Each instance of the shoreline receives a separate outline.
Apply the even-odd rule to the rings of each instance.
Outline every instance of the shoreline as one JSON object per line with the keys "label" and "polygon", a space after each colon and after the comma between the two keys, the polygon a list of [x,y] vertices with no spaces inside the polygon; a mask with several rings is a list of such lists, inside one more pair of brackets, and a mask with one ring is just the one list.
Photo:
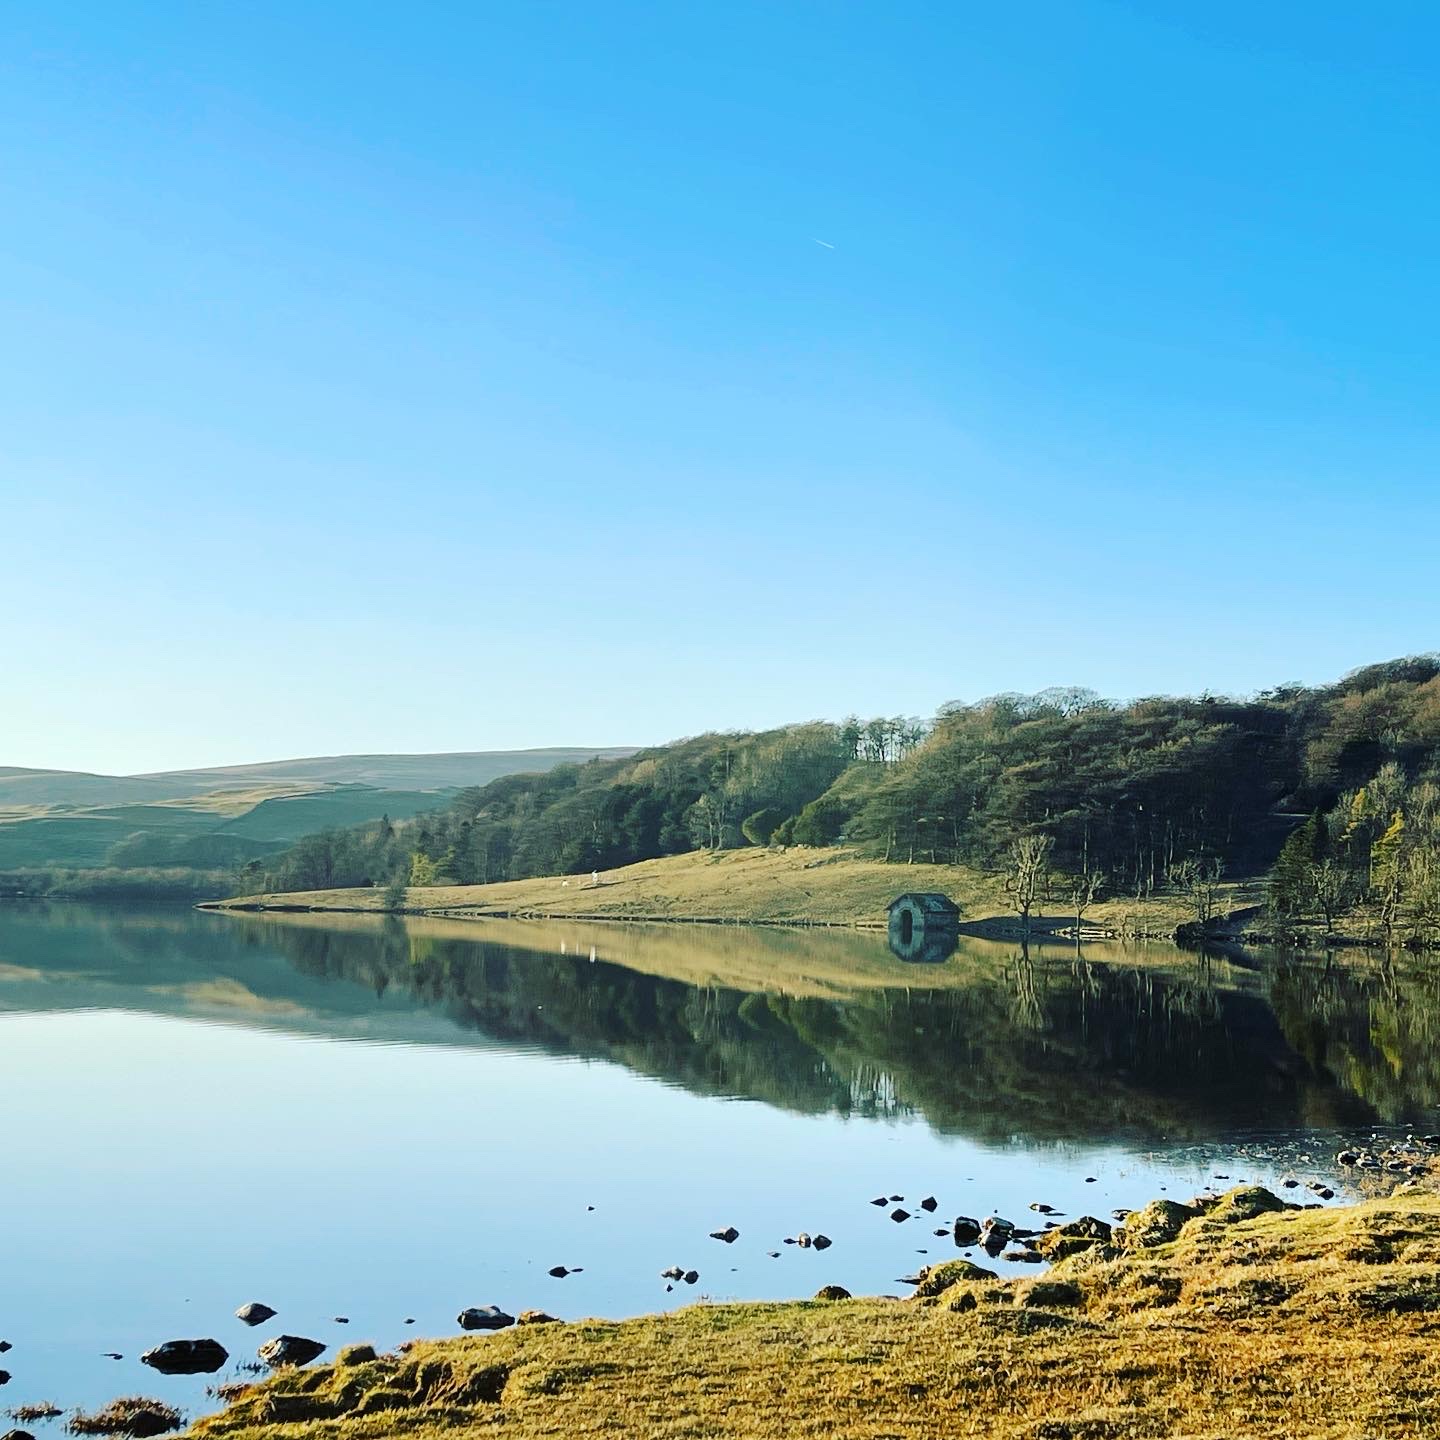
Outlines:
{"label": "shoreline", "polygon": [[1440,1364],[1433,1345],[1440,1314],[1440,1195],[1428,1184],[1405,1179],[1389,1195],[1312,1209],[1250,1185],[1184,1204],[1157,1199],[1116,1225],[1088,1217],[1057,1226],[1038,1240],[1052,1264],[1033,1275],[1000,1278],[986,1269],[984,1255],[929,1265],[910,1296],[855,1297],[828,1285],[809,1300],[698,1305],[621,1321],[560,1321],[533,1311],[487,1335],[408,1341],[386,1356],[362,1345],[325,1364],[227,1388],[227,1409],[196,1422],[193,1435],[249,1437],[301,1434],[321,1422],[330,1435],[460,1437],[496,1426],[523,1440],[543,1435],[662,1434],[679,1437],[922,1436],[946,1433],[1071,1440],[1170,1435],[1420,1436],[1440,1399]]}

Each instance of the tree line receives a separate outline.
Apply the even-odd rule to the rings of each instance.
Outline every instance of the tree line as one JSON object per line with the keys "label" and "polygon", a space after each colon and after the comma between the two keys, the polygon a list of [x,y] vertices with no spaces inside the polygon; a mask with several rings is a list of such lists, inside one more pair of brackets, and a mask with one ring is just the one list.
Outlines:
{"label": "tree line", "polygon": [[902,717],[806,723],[758,733],[707,734],[613,760],[500,779],[459,793],[448,807],[397,826],[385,822],[309,837],[282,855],[251,862],[245,879],[252,889],[319,889],[353,885],[468,884],[608,869],[667,854],[753,845],[846,845],[887,860],[962,864],[1005,873],[1019,913],[1041,885],[1050,894],[1057,881],[1081,910],[1101,896],[1184,891],[1206,919],[1221,878],[1273,872],[1270,891],[1276,915],[1326,924],[1360,905],[1391,937],[1440,932],[1440,656],[1419,656],[1366,667],[1327,687],[1281,686],[1252,697],[1151,697],[1120,703],[1074,687],[947,705],[929,723]]}

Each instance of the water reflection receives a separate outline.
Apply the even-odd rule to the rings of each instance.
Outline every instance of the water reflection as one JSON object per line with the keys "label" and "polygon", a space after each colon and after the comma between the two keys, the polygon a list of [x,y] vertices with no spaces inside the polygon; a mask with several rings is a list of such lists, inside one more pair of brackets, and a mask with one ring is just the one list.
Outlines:
{"label": "water reflection", "polygon": [[0,909],[0,1009],[38,1010],[106,1007],[203,1016],[310,1033],[424,1044],[489,1044],[613,1062],[698,1094],[746,1097],[794,1112],[921,1117],[937,1132],[990,1139],[1198,1138],[1243,1130],[1289,1130],[1423,1119],[1440,1100],[1437,1006],[1425,968],[1365,959],[1349,964],[1274,955],[1243,962],[1160,947],[1020,948],[964,938],[944,964],[920,967],[897,960],[877,934],[700,927],[588,926],[535,922],[408,922],[350,917],[105,913],[66,907]]}

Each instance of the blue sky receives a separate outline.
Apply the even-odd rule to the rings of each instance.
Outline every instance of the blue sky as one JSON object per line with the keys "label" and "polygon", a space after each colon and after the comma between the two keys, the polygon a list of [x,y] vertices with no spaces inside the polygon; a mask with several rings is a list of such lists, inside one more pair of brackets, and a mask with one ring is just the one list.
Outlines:
{"label": "blue sky", "polygon": [[928,713],[948,699],[1079,682],[1117,696],[1324,680],[1362,662],[1440,644],[1437,306],[1440,248],[1434,67],[1440,17],[1430,5],[656,3],[110,5],[9,0],[0,29],[0,763],[125,771],[319,753],[637,742],[848,711]]}

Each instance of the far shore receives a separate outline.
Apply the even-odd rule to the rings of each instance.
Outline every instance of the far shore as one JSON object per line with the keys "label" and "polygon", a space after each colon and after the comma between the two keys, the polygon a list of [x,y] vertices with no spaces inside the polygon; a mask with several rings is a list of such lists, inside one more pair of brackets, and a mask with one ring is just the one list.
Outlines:
{"label": "far shore", "polygon": [[[1018,940],[1027,933],[1006,899],[1001,876],[957,866],[930,864],[890,864],[845,850],[751,849],[672,856],[590,876],[559,876],[482,885],[409,888],[400,907],[387,907],[385,889],[375,887],[248,895],[202,905],[212,910],[388,913],[462,919],[520,918],[703,924],[881,928],[887,924],[887,906],[896,896],[913,891],[942,893],[961,907],[960,934],[989,939]],[[1080,938],[1170,939],[1194,915],[1182,897],[1163,895],[1150,898],[1108,897],[1088,907],[1079,922]],[[1074,937],[1078,918],[1058,893],[1042,900],[1029,921],[1028,938]],[[1241,882],[1224,886],[1221,907],[1237,914],[1253,914],[1259,899],[1259,885]]]}

